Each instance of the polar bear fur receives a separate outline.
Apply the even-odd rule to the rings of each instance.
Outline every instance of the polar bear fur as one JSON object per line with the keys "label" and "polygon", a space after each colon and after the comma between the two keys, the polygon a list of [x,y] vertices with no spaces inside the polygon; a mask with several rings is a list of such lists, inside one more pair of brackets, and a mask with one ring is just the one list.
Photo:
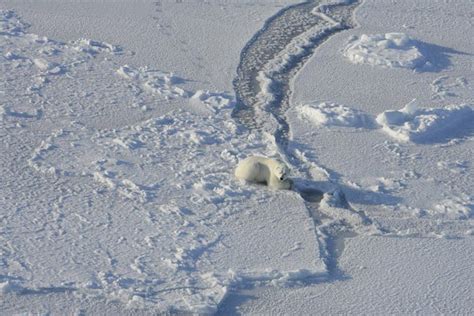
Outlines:
{"label": "polar bear fur", "polygon": [[291,180],[287,176],[289,172],[288,167],[282,162],[274,159],[257,156],[251,156],[241,161],[240,161],[235,171],[235,176],[239,179],[251,182],[264,183],[268,185],[269,187],[277,189],[290,189],[292,184]]}

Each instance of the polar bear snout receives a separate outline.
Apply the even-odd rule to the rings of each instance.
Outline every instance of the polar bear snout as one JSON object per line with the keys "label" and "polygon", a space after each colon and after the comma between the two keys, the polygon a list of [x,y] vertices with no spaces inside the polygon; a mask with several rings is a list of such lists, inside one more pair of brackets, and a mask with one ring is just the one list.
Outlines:
{"label": "polar bear snout", "polygon": [[277,166],[274,171],[275,176],[281,181],[284,181],[286,178],[287,180],[287,171],[286,166],[283,165],[283,163],[279,162],[280,165]]}

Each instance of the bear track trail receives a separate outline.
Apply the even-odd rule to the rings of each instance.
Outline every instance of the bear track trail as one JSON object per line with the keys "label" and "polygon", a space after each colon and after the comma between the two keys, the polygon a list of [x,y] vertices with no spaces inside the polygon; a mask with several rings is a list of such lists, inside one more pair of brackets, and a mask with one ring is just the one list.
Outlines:
{"label": "bear track trail", "polygon": [[[316,49],[335,34],[341,31],[351,29],[357,25],[354,16],[354,11],[361,4],[360,0],[349,1],[339,4],[321,5],[319,1],[311,0],[284,8],[266,21],[262,29],[255,34],[242,50],[237,71],[237,75],[233,83],[237,101],[233,114],[235,120],[250,131],[265,132],[273,135],[280,155],[295,168],[304,169],[303,174],[307,179],[311,179],[307,160],[303,161],[291,153],[288,147],[289,141],[289,126],[285,113],[290,107],[290,99],[292,92],[291,81],[314,53]],[[319,203],[324,193],[315,189],[300,193],[314,222],[316,236],[320,245],[320,252],[325,261],[330,278],[338,278],[344,275],[338,268],[337,260],[343,250],[344,238],[355,235],[348,225],[338,223],[332,226],[324,224],[334,219],[329,218],[319,210]],[[295,40],[317,28],[321,29],[313,36],[309,36],[304,44],[295,55],[291,56],[291,51],[284,66],[273,69],[268,76],[271,81],[269,92],[264,91],[261,79],[261,73],[266,70],[291,47]],[[271,94],[270,101],[262,104],[262,95]],[[352,210],[342,195],[342,201],[346,209]],[[268,124],[269,119],[277,123],[272,125]],[[367,220],[366,216],[361,212],[362,217]]]}

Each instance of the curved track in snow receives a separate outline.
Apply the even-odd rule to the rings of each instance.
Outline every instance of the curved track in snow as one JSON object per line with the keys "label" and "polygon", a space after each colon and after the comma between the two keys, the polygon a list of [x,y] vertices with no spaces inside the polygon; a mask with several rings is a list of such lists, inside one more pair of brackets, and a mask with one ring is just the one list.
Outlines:
{"label": "curved track in snow", "polygon": [[[289,99],[291,92],[290,81],[312,55],[316,48],[337,32],[354,27],[352,13],[359,3],[356,1],[347,5],[329,5],[321,6],[318,1],[309,1],[303,3],[287,7],[268,20],[260,31],[255,34],[242,51],[234,86],[237,102],[233,115],[239,122],[251,129],[265,129],[267,125],[262,112],[270,113],[278,123],[277,130],[265,130],[270,133],[275,132],[278,144],[286,148],[288,137],[288,125],[285,118],[285,113],[289,106]],[[266,82],[261,81],[266,76]],[[271,93],[271,100],[267,99]]]}
{"label": "curved track in snow", "polygon": [[[274,136],[279,155],[297,168],[303,169],[304,177],[311,180],[311,173],[308,169],[315,164],[304,158],[296,157],[288,147],[289,139],[289,126],[285,113],[290,108],[291,81],[320,45],[337,32],[352,28],[356,25],[352,16],[360,1],[348,1],[330,5],[321,5],[319,1],[308,1],[285,8],[269,19],[261,30],[255,34],[242,51],[234,85],[237,101],[233,116],[237,121],[251,130],[268,133]],[[315,230],[329,273],[333,275],[338,272],[337,258],[342,248],[341,238],[348,235],[354,222],[364,225],[370,223],[364,214],[352,210],[340,191],[335,194],[338,206],[345,214],[321,212],[320,203],[324,193],[315,188],[295,188],[305,200],[310,215],[315,223]]]}

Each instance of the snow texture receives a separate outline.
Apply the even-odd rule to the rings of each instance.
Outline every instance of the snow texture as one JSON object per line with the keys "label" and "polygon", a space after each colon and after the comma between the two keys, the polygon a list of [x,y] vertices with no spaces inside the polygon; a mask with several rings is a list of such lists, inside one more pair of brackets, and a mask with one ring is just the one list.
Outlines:
{"label": "snow texture", "polygon": [[[288,123],[288,160],[296,190],[272,191],[261,185],[240,183],[232,174],[237,162],[253,154],[282,159],[268,110],[275,99],[274,77],[300,57],[322,34],[344,27],[327,3],[349,3],[345,0],[326,1],[312,12],[323,22],[294,38],[268,62],[256,68],[254,85],[259,92],[255,114],[268,125],[252,132],[237,124],[231,114],[236,101],[230,90],[240,49],[278,4],[176,2],[156,1],[153,5],[119,4],[113,7],[96,2],[76,4],[4,1],[30,15],[29,22],[49,27],[62,41],[36,35],[14,10],[0,10],[0,171],[2,178],[0,193],[0,307],[5,314],[154,314],[158,313],[195,314],[350,314],[473,314],[472,291],[472,253],[474,225],[472,154],[474,130],[471,43],[464,38],[472,29],[467,15],[471,2],[400,2],[365,0],[355,13],[360,27],[337,34],[318,47],[301,71],[289,81],[290,109],[280,116]],[[421,69],[425,72],[388,70],[377,67],[360,67],[352,63],[395,68]],[[85,34],[99,34],[100,40],[84,39]],[[397,109],[415,96],[424,107],[411,102]],[[72,25],[86,26],[77,32]],[[80,13],[68,15],[73,7]]]}
{"label": "snow texture", "polygon": [[351,37],[344,51],[344,56],[351,62],[355,64],[367,64],[373,66],[379,66],[389,68],[404,68],[413,69],[422,66],[426,61],[425,57],[422,55],[417,47],[416,41],[412,39],[407,35],[403,33],[388,33],[384,34],[380,34],[370,35],[364,34],[359,37]]}
{"label": "snow texture", "polygon": [[406,142],[436,142],[437,139],[447,137],[462,127],[464,123],[468,123],[474,121],[474,110],[472,106],[467,104],[455,105],[449,105],[442,108],[419,108],[416,103],[415,99],[399,110],[387,110],[377,116],[376,121],[383,127],[383,131],[399,141]]}
{"label": "snow texture", "polygon": [[[116,46],[98,41],[82,40],[63,43],[28,33],[20,18],[13,11],[1,11],[0,65],[2,76],[9,85],[2,86],[1,125],[4,142],[2,173],[6,184],[1,196],[4,207],[1,241],[0,288],[2,295],[22,295],[26,293],[73,293],[76,298],[87,297],[118,301],[129,308],[160,312],[214,313],[230,289],[244,284],[265,283],[287,286],[309,277],[323,277],[327,275],[326,267],[319,253],[312,220],[307,215],[303,200],[296,192],[275,193],[260,186],[242,185],[232,174],[239,159],[257,152],[269,156],[276,155],[266,144],[268,136],[256,133],[237,134],[238,127],[231,118],[233,95],[201,89],[189,93],[179,86],[185,83],[173,73],[119,64],[114,58],[124,52]],[[175,108],[162,115],[147,114],[166,102],[184,102],[182,109]],[[219,115],[197,114],[192,111],[197,104]],[[285,204],[286,208],[275,210],[276,206]]]}
{"label": "snow texture", "polygon": [[295,108],[301,118],[307,120],[316,126],[333,126],[352,127],[356,128],[361,127],[367,127],[371,125],[371,117],[361,111],[339,104],[328,102],[315,102],[313,103],[301,105]]}

